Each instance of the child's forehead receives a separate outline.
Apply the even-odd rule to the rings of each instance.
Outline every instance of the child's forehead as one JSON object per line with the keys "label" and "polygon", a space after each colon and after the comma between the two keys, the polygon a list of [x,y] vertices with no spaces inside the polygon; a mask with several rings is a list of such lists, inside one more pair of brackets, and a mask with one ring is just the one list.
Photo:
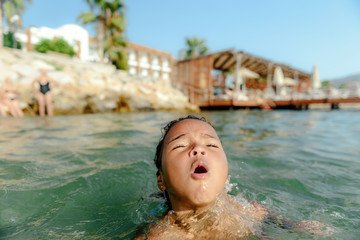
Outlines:
{"label": "child's forehead", "polygon": [[187,119],[179,122],[174,125],[169,131],[166,137],[168,139],[177,135],[191,133],[195,132],[199,132],[206,135],[212,135],[217,138],[218,138],[217,134],[215,130],[211,125],[206,122],[200,120],[194,119]]}

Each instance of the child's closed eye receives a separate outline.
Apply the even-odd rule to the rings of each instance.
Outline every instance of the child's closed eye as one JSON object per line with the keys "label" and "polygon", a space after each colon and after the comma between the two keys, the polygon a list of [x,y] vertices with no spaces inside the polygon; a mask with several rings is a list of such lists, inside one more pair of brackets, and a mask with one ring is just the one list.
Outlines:
{"label": "child's closed eye", "polygon": [[211,147],[218,148],[218,145],[216,144],[207,144],[208,147]]}
{"label": "child's closed eye", "polygon": [[185,145],[177,145],[171,149],[174,150],[180,148],[185,147]]}

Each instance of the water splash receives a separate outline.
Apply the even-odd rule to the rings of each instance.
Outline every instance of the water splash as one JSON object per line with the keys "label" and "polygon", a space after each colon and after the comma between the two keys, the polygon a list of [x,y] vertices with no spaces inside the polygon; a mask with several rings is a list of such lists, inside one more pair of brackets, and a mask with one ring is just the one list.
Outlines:
{"label": "water splash", "polygon": [[[173,235],[168,235],[173,239],[184,237],[201,239],[202,238],[208,239],[210,237],[216,239],[236,239],[246,237],[259,235],[261,232],[262,220],[261,211],[245,199],[241,194],[234,196],[228,194],[236,184],[230,184],[230,177],[227,178],[224,190],[220,193],[215,202],[211,207],[205,209],[197,210],[193,212],[181,213],[171,210],[168,213],[164,218],[158,222],[156,227],[151,230],[163,234],[175,234]],[[207,188],[206,183],[202,187]],[[174,233],[173,229],[177,229]],[[183,236],[180,234],[186,234]]]}

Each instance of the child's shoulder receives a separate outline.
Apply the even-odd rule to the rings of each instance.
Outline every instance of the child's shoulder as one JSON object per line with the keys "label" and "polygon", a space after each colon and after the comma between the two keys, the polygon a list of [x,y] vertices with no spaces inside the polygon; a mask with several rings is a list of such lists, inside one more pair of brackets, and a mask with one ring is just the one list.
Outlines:
{"label": "child's shoulder", "polygon": [[180,229],[176,227],[175,222],[171,221],[169,215],[165,215],[162,219],[160,219],[155,223],[151,224],[148,229],[146,235],[146,239],[155,239],[159,240],[164,239],[184,239],[189,238],[188,234]]}
{"label": "child's shoulder", "polygon": [[240,194],[239,194],[235,196],[227,194],[227,201],[231,204],[240,212],[241,212],[246,215],[250,215],[254,218],[261,220],[267,217],[268,213],[267,209],[262,205],[255,201],[250,202],[244,197]]}

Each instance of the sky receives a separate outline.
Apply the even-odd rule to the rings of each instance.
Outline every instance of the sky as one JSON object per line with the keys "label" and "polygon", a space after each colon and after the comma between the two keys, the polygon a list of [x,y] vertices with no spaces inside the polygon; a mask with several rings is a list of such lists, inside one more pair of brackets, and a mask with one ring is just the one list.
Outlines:
{"label": "sky", "polygon": [[[127,25],[125,35],[129,41],[171,53],[174,57],[178,57],[180,50],[186,48],[185,38],[195,36],[205,39],[211,53],[232,48],[239,51],[243,51],[279,63],[283,63],[305,71],[311,73],[315,64],[318,66],[321,80],[335,79],[360,74],[360,1],[356,0],[256,0],[248,1],[242,0],[183,0],[179,1],[163,0],[124,0]],[[34,26],[39,27],[43,26],[57,28],[65,24],[80,24],[76,19],[80,13],[89,10],[85,0],[32,0],[32,4],[28,4],[26,11],[23,16],[24,27]],[[95,34],[94,26],[85,26],[91,36]]]}

